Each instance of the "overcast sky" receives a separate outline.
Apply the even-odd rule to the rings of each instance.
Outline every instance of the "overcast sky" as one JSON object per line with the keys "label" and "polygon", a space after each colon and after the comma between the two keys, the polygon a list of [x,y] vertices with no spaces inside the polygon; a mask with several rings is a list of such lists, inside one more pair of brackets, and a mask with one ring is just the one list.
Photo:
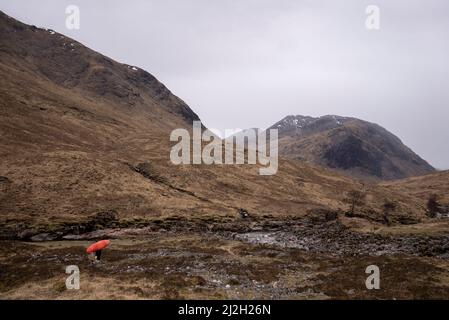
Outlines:
{"label": "overcast sky", "polygon": [[[449,1],[445,0],[230,0],[187,0],[121,1],[1,0],[0,5],[1,10],[25,23],[55,29],[118,61],[138,66],[152,73],[174,93],[188,103],[208,127],[221,129],[230,128],[268,127],[290,113],[315,116],[330,114],[356,117],[380,124],[400,137],[403,142],[437,168],[449,170]],[[79,5],[80,15],[80,30],[68,30],[65,26],[65,7],[70,4]],[[380,30],[368,30],[365,26],[367,5],[377,5],[380,9]]]}

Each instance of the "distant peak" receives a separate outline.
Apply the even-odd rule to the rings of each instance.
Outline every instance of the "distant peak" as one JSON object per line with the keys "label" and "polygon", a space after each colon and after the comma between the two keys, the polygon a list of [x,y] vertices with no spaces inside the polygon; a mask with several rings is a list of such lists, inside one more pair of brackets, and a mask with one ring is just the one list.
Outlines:
{"label": "distant peak", "polygon": [[318,117],[314,117],[301,115],[288,115],[280,121],[271,128],[286,129],[302,129],[308,127],[313,124],[323,121],[330,122],[337,126],[342,125],[344,121],[345,121],[351,118],[335,115],[326,115]]}

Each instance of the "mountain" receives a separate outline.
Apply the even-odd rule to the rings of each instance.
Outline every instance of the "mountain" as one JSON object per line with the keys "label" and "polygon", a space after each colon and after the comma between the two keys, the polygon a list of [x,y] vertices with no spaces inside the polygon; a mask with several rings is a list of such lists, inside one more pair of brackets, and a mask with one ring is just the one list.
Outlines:
{"label": "mountain", "polygon": [[279,139],[279,154],[294,159],[300,159],[343,171],[357,177],[389,180],[421,175],[433,172],[435,169],[402,143],[400,139],[379,125],[358,119],[333,115],[328,115],[317,118],[299,115],[295,116],[291,115],[272,125],[269,129],[278,129]]}
{"label": "mountain", "polygon": [[[184,228],[193,221],[205,228],[215,224],[245,226],[239,219],[242,209],[258,219],[291,219],[304,216],[316,210],[347,210],[345,194],[352,190],[365,189],[369,197],[359,214],[377,220],[382,218],[382,205],[386,197],[396,200],[399,208],[394,215],[398,221],[404,216],[417,218],[425,216],[425,211],[416,200],[404,193],[391,191],[386,187],[374,185],[367,187],[351,178],[320,166],[290,159],[279,158],[279,171],[273,176],[260,176],[257,165],[173,165],[168,157],[173,144],[168,137],[174,128],[191,129],[192,121],[200,119],[193,110],[149,73],[137,67],[114,61],[57,32],[24,24],[0,12],[0,169],[0,170],[0,232],[3,237],[12,237],[25,230],[57,230],[64,225],[89,221],[93,215],[115,212],[119,221],[125,225],[134,221],[173,222]],[[345,120],[345,128],[352,123],[356,131],[356,120]],[[290,140],[293,144],[298,136],[291,136]],[[290,136],[286,135],[281,142],[287,142]],[[323,136],[334,131],[323,131]]]}

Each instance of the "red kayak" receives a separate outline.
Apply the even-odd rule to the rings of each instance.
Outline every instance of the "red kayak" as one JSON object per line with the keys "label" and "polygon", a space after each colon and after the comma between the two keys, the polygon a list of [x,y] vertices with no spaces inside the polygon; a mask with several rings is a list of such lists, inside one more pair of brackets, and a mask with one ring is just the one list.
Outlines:
{"label": "red kayak", "polygon": [[101,250],[105,248],[110,244],[110,240],[101,240],[91,245],[87,248],[86,252],[90,254],[91,253]]}

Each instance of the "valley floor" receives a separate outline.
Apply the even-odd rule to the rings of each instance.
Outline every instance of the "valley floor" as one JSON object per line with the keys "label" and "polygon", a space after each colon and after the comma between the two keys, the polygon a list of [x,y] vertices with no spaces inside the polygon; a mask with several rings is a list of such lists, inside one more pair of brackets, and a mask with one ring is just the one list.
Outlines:
{"label": "valley floor", "polygon": [[[111,246],[104,251],[100,263],[89,260],[85,252],[92,239],[39,242],[1,241],[0,250],[0,298],[7,299],[256,299],[447,299],[449,295],[449,258],[448,235],[439,231],[431,235],[394,229],[390,232],[380,229],[374,232],[351,231],[339,220],[318,224],[302,221],[287,228],[244,232],[187,232],[167,230],[151,231],[144,228],[125,230],[106,230],[103,236],[114,235]],[[77,265],[80,270],[80,290],[67,290],[65,283],[66,277],[65,268],[69,265]],[[364,284],[368,276],[365,272],[368,265],[377,265],[380,270],[380,290],[368,290]]]}

